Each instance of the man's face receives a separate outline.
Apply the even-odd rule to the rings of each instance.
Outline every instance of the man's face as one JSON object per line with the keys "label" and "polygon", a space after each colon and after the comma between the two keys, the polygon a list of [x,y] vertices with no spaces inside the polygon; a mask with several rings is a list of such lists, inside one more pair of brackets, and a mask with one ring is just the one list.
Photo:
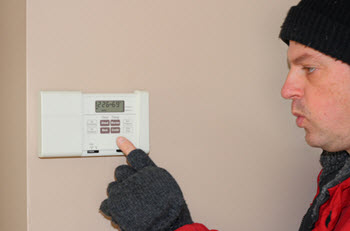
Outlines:
{"label": "man's face", "polygon": [[340,61],[338,61],[313,49],[293,41],[290,41],[290,45],[288,51],[288,61],[290,70],[285,83],[281,91],[282,96],[286,99],[292,99],[292,112],[297,118],[297,125],[305,129],[306,134],[305,137],[307,143],[311,146],[318,147],[331,152],[333,151],[350,150],[350,66]]}

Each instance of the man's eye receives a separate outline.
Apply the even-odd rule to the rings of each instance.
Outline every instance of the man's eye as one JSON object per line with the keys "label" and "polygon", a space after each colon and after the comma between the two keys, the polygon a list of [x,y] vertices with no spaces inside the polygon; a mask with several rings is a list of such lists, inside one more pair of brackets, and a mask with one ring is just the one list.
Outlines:
{"label": "man's eye", "polygon": [[317,69],[313,67],[309,68],[308,67],[308,71],[311,73],[315,71]]}
{"label": "man's eye", "polygon": [[312,73],[317,69],[315,67],[306,67],[302,68],[305,69],[308,73]]}

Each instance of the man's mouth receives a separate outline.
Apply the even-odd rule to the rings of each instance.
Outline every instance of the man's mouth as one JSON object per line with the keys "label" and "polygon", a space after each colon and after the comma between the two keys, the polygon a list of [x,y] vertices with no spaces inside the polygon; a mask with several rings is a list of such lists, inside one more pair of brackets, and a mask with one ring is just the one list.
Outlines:
{"label": "man's mouth", "polygon": [[292,112],[293,115],[297,117],[296,122],[296,123],[298,127],[302,127],[305,117],[301,114],[296,112]]}
{"label": "man's mouth", "polygon": [[298,116],[296,120],[296,123],[298,127],[302,128],[303,122],[305,118],[306,117],[300,116]]}

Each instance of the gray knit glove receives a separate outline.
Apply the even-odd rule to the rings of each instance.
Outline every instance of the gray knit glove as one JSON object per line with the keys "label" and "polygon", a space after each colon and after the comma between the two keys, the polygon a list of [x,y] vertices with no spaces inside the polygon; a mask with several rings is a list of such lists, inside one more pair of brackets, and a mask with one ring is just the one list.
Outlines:
{"label": "gray knit glove", "polygon": [[131,167],[127,165],[122,165],[116,168],[115,175],[117,181],[110,183],[107,190],[108,198],[102,202],[100,209],[104,214],[111,217],[112,221],[118,225],[124,231],[173,231],[187,224],[193,223],[182,193],[180,188],[173,177],[164,169],[157,167],[147,154],[140,149],[136,149],[126,157]]}

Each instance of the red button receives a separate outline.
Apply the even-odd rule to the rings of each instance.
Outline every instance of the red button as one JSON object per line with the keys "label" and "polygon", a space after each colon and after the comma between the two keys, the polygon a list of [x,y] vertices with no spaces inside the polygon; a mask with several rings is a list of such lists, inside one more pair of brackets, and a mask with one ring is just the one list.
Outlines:
{"label": "red button", "polygon": [[120,126],[120,120],[111,120],[111,126]]}
{"label": "red button", "polygon": [[120,127],[112,127],[111,129],[111,133],[120,133]]}
{"label": "red button", "polygon": [[109,133],[110,133],[110,128],[100,128],[100,133],[104,134]]}
{"label": "red button", "polygon": [[109,126],[110,123],[109,120],[101,120],[100,123],[101,126]]}

